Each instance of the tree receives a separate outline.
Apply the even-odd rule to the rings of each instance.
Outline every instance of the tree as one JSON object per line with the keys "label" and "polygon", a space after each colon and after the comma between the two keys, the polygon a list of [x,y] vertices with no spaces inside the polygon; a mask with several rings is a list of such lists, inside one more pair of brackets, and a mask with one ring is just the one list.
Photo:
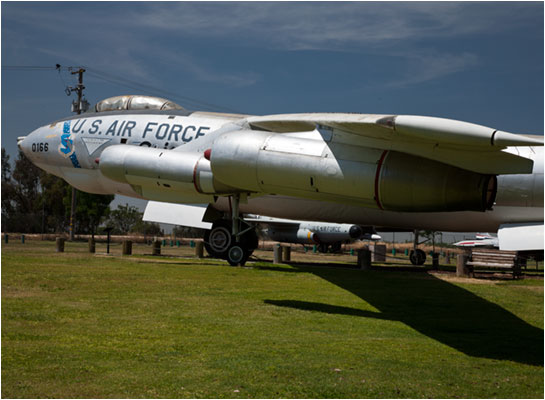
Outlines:
{"label": "tree", "polygon": [[9,218],[13,215],[14,209],[15,189],[14,185],[12,181],[11,172],[11,166],[9,162],[9,156],[6,152],[4,147],[1,150],[1,161],[2,165],[1,180],[1,192],[2,190],[1,208],[2,226],[5,231],[10,230],[6,228],[9,226]]}
{"label": "tree", "polygon": [[205,230],[203,229],[191,227],[181,226],[175,226],[172,231],[175,237],[190,238],[204,237]]}
{"label": "tree", "polygon": [[69,209],[66,208],[64,198],[70,185],[62,179],[46,172],[42,171],[40,175],[41,195],[41,209],[45,216],[45,223],[44,232],[63,232],[67,230],[69,219]]}
{"label": "tree", "polygon": [[131,232],[134,233],[138,233],[146,235],[157,235],[161,234],[161,228],[159,224],[154,222],[151,222],[140,220],[131,228]]}
{"label": "tree", "polygon": [[30,162],[26,156],[20,151],[15,162],[15,166],[12,174],[9,162],[9,157],[2,148],[2,214],[4,230],[8,231],[29,232],[39,232],[41,227],[40,208],[40,188],[39,181],[40,169]]}
{"label": "tree", "polygon": [[[2,147],[2,226],[5,231],[28,232],[64,232],[68,226],[71,203],[71,186],[62,179],[46,172],[33,165],[22,152],[19,152],[12,174],[9,157]],[[113,199],[114,195],[106,196],[79,192],[76,210],[76,232],[87,233],[95,233],[102,218],[109,213],[109,204]]]}
{"label": "tree", "polygon": [[[75,225],[75,232],[82,233],[86,233],[94,235],[103,219],[109,217],[111,210],[110,212],[109,204],[114,200],[114,195],[108,195],[92,194],[78,191],[77,194],[76,210]],[[70,209],[72,190],[70,186],[67,186],[65,193],[64,202],[66,210]]]}
{"label": "tree", "polygon": [[111,211],[108,220],[105,224],[113,228],[112,233],[115,234],[125,234],[129,233],[136,224],[141,221],[142,217],[142,213],[138,211],[137,207],[131,205],[130,207],[128,203],[124,206],[122,205],[118,205],[117,209]]}

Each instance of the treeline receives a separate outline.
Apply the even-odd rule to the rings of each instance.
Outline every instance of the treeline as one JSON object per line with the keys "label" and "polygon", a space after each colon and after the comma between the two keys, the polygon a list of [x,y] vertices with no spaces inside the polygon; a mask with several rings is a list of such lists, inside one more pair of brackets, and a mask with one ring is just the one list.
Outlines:
{"label": "treeline", "polygon": [[[36,233],[60,233],[67,232],[69,227],[72,192],[71,186],[61,179],[40,169],[30,162],[20,150],[12,168],[9,157],[3,147],[1,153],[1,215],[2,231],[7,232]],[[110,203],[114,200],[114,195],[97,195],[78,191],[75,211],[74,232],[80,234],[97,234],[107,227],[112,227],[112,234],[139,233],[149,235],[160,234],[161,230],[159,224],[142,221],[142,214],[136,207],[127,205],[120,205],[114,210],[110,210]]]}

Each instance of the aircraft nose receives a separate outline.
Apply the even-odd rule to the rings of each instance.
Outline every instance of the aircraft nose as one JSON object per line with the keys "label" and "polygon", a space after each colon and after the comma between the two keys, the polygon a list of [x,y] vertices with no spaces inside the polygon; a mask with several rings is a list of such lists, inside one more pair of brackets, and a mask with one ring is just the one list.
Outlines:
{"label": "aircraft nose", "polygon": [[31,151],[31,146],[30,141],[27,136],[21,136],[17,138],[17,146],[29,159]]}

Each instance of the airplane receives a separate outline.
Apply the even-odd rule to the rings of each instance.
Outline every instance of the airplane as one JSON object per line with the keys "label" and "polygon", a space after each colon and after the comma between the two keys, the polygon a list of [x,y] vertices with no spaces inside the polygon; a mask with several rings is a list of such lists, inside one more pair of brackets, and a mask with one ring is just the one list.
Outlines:
{"label": "airplane", "polygon": [[469,239],[461,241],[454,243],[454,246],[463,247],[494,247],[499,248],[499,242],[498,238],[487,233],[479,233],[475,235],[475,239]]}
{"label": "airplane", "polygon": [[253,222],[263,227],[262,232],[264,236],[274,241],[287,243],[308,244],[317,245],[318,252],[327,253],[329,250],[334,253],[340,252],[343,243],[351,243],[357,240],[371,240],[376,241],[381,239],[381,236],[376,233],[372,227],[365,227],[353,224],[341,224],[313,221],[306,221],[275,218],[248,214],[244,219],[249,222]]}
{"label": "airplane", "polygon": [[[243,219],[248,223],[252,223],[262,235],[270,240],[279,242],[316,245],[319,252],[327,253],[330,248],[332,252],[339,252],[343,243],[349,243],[359,240],[380,240],[381,236],[377,234],[372,227],[367,227],[351,224],[339,224],[314,221],[306,221],[276,218],[258,215],[246,214]],[[184,215],[189,210],[192,215],[199,215],[199,208],[207,205],[198,205],[186,206],[170,204],[167,213],[163,213],[165,203],[149,201],[143,216],[144,221],[194,227],[209,230],[213,227],[211,223],[204,223],[198,217],[195,221],[191,215]],[[205,248],[211,256],[217,256],[214,246],[215,241],[210,242],[209,236],[205,242]],[[172,213],[173,209],[177,211]]]}
{"label": "airplane", "polygon": [[[500,249],[543,252],[543,137],[509,133],[471,123],[442,118],[421,116],[333,113],[280,114],[259,116],[190,111],[168,100],[149,96],[125,95],[106,99],[97,103],[91,112],[65,118],[40,127],[18,141],[19,148],[37,166],[64,179],[79,190],[101,194],[117,194],[161,202],[164,213],[172,216],[184,207],[193,219],[213,224],[205,241],[215,244],[216,255],[234,265],[243,265],[257,242],[254,226],[244,220],[243,215],[248,213],[288,219],[358,224],[380,228],[450,231],[498,232]],[[195,210],[194,204],[206,205]]]}

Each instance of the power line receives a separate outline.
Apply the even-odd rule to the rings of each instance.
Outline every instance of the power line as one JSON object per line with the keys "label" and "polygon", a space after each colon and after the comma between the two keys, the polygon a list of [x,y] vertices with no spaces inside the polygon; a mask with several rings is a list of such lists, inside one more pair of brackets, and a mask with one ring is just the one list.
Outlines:
{"label": "power line", "polygon": [[235,113],[241,112],[227,107],[180,95],[178,93],[172,92],[125,78],[108,72],[103,71],[93,67],[64,67],[58,64],[55,66],[40,66],[18,65],[10,65],[2,66],[2,70],[9,71],[37,71],[58,70],[60,75],[61,70],[68,71],[72,71],[81,68],[85,68],[89,76],[99,79],[112,84],[165,97],[171,100],[175,100],[188,105],[192,108],[203,108],[206,110],[211,110]]}
{"label": "power line", "polygon": [[116,84],[138,90],[144,90],[152,93],[156,93],[174,100],[179,98],[183,102],[192,104],[198,107],[203,107],[211,109],[221,110],[234,113],[238,113],[238,111],[226,107],[185,96],[149,85],[138,82],[103,71],[97,69],[92,67],[86,67],[89,74],[97,78]]}

